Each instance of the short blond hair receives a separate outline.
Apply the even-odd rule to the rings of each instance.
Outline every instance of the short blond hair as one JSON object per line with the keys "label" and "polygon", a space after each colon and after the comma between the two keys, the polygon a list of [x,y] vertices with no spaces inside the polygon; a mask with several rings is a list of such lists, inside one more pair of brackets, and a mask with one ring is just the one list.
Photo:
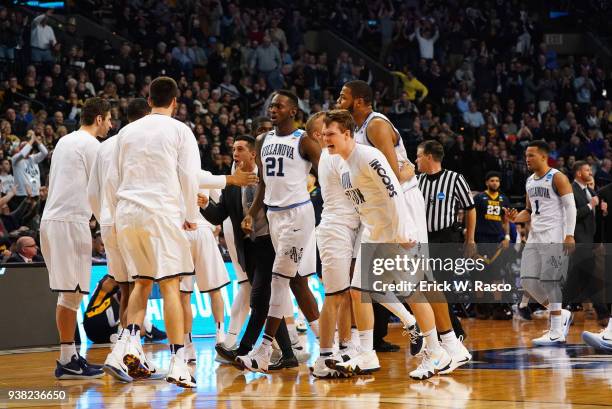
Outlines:
{"label": "short blond hair", "polygon": [[338,124],[342,132],[349,130],[351,137],[353,137],[355,128],[355,122],[352,116],[348,110],[340,109],[336,109],[327,112],[324,122],[327,127],[333,122]]}
{"label": "short blond hair", "polygon": [[308,135],[312,135],[316,121],[321,117],[326,115],[326,112],[322,111],[320,111],[311,115],[308,119],[305,125],[305,129]]}

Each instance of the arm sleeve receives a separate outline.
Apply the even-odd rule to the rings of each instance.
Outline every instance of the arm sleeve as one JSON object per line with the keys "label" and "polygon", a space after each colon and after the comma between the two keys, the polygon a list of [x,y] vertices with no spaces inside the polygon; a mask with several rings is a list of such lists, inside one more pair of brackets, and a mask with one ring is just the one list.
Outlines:
{"label": "arm sleeve", "polygon": [[200,189],[225,189],[227,180],[225,175],[214,175],[210,172],[205,170],[200,170],[198,174],[198,181]]}
{"label": "arm sleeve", "polygon": [[573,193],[569,193],[561,197],[562,204],[565,211],[565,235],[574,235],[575,228],[576,224],[576,208]]}
{"label": "arm sleeve", "polygon": [[385,156],[380,151],[376,151],[376,153],[368,158],[367,170],[373,183],[378,187],[380,194],[389,197],[387,211],[389,211],[392,218],[394,220],[392,224],[395,228],[394,236],[397,243],[406,243],[416,238],[409,235],[410,228],[404,215],[408,214],[407,206],[400,183],[387,160]]}
{"label": "arm sleeve", "polygon": [[43,161],[47,156],[48,155],[48,151],[45,145],[41,143],[38,143],[38,147],[39,151],[38,153],[32,156],[32,158],[35,163],[39,163]]}
{"label": "arm sleeve", "polygon": [[199,211],[197,204],[198,182],[198,173],[200,170],[200,162],[199,151],[195,137],[191,131],[185,126],[184,131],[181,133],[182,137],[182,142],[178,149],[178,176],[186,210],[185,217],[186,221],[192,223],[197,223],[198,219]]}
{"label": "arm sleeve", "polygon": [[111,220],[114,225],[115,221],[115,218],[117,202],[117,192],[120,185],[121,178],[120,161],[120,146],[121,138],[120,140],[121,133],[113,138],[117,138],[114,149],[110,154],[109,168],[107,170],[106,180],[103,185],[103,195],[105,204],[109,211]]}
{"label": "arm sleeve", "polygon": [[101,204],[102,200],[101,189],[101,184],[99,168],[99,155],[97,155],[91,173],[88,183],[87,191],[89,203],[91,207],[93,213],[98,223],[101,223]]}
{"label": "arm sleeve", "polygon": [[12,163],[14,164],[25,158],[31,151],[32,147],[29,143],[24,146],[24,148],[14,155],[12,159]]}
{"label": "arm sleeve", "polygon": [[461,208],[468,210],[475,207],[474,201],[471,195],[471,190],[462,174],[458,174],[455,185],[455,189],[454,193],[456,197],[460,204]]}

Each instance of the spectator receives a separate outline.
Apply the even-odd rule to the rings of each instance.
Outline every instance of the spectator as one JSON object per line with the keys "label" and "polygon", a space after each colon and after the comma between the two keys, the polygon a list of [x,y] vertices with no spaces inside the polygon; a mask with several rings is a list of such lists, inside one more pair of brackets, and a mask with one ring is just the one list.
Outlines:
{"label": "spectator", "polygon": [[100,232],[96,231],[92,240],[92,262],[106,262],[107,260],[104,243],[103,243]]}
{"label": "spectator", "polygon": [[[28,135],[31,139],[27,142],[22,142],[12,158],[12,163],[14,178],[17,188],[17,193],[12,207],[15,208],[27,197],[31,197],[35,199],[39,196],[39,191],[41,184],[39,165],[47,156],[48,152],[40,137],[37,137],[33,131],[29,131]],[[35,144],[39,152],[32,155],[30,154]]]}
{"label": "spectator", "polygon": [[7,159],[3,159],[0,165],[0,192],[3,196],[8,194],[13,188],[15,184],[13,175],[11,173],[12,169],[11,168],[11,162]]}
{"label": "spectator", "polygon": [[250,67],[260,76],[266,79],[268,85],[273,89],[279,89],[282,85],[279,81],[281,62],[280,51],[273,43],[272,45],[270,36],[266,34],[263,38],[263,43],[257,47],[253,60]]}
{"label": "spectator", "polygon": [[53,28],[48,25],[48,17],[52,15],[52,9],[43,14],[38,16],[32,21],[31,40],[31,56],[32,62],[36,63],[39,62],[50,63],[54,62],[54,58],[52,54],[53,50],[57,43],[53,29]]}
{"label": "spectator", "polygon": [[5,263],[21,263],[44,262],[42,256],[38,254],[38,247],[33,237],[27,236],[23,236],[16,240],[15,249],[9,258],[3,261]]}
{"label": "spectator", "polygon": [[418,102],[420,103],[427,97],[428,93],[428,88],[416,78],[412,74],[411,70],[405,67],[404,72],[395,71],[391,73],[399,77],[403,84],[404,92],[406,92],[408,100],[413,102],[417,101],[417,94],[419,94]]}
{"label": "spectator", "polygon": [[469,105],[469,111],[463,114],[463,119],[466,125],[472,128],[476,131],[485,124],[484,118],[481,112],[477,111],[477,106],[475,102],[471,102]]}
{"label": "spectator", "polygon": [[415,23],[415,35],[417,39],[419,46],[420,53],[420,57],[427,60],[432,60],[434,57],[434,46],[439,37],[438,29],[434,26],[432,22],[425,20],[417,20]]}

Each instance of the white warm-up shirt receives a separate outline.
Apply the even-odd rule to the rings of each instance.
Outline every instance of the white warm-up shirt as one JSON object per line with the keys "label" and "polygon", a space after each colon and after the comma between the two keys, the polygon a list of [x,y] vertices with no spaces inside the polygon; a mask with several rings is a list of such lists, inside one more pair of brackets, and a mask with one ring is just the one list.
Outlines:
{"label": "white warm-up shirt", "polygon": [[321,154],[318,167],[318,181],[321,188],[321,193],[323,201],[323,208],[321,216],[321,223],[325,224],[329,223],[334,224],[344,224],[352,228],[356,228],[360,225],[359,216],[356,212],[352,202],[345,193],[341,182],[342,170],[344,162],[339,155],[330,155],[327,148],[323,148]]}
{"label": "white warm-up shirt", "polygon": [[54,150],[50,170],[48,195],[43,214],[42,220],[51,220],[88,223],[93,213],[87,195],[88,183],[100,144],[95,137],[87,132],[79,130],[62,137],[58,142]]}
{"label": "white warm-up shirt", "polygon": [[199,219],[199,210],[197,205],[198,177],[200,170],[200,158],[195,137],[188,126],[166,115],[150,114],[125,126],[116,137],[117,141],[112,157],[108,178],[104,188],[104,195],[109,207],[112,220],[115,220],[115,213],[118,202],[125,201],[140,206],[146,211],[160,216],[176,219],[182,218],[191,223],[197,223]]}
{"label": "white warm-up shirt", "polygon": [[364,227],[362,242],[383,243],[405,243],[416,239],[416,232],[414,223],[409,222],[407,205],[400,184],[383,153],[377,149],[366,145],[357,144],[345,162],[346,167],[341,177],[343,187],[346,194],[351,200],[360,216],[361,221]]}

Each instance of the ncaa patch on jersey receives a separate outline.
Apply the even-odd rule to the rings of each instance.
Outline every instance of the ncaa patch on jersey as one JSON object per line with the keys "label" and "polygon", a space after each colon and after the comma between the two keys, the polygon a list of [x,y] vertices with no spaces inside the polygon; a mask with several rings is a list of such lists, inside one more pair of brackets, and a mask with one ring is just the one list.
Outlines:
{"label": "ncaa patch on jersey", "polygon": [[437,199],[441,201],[444,200],[446,196],[444,192],[439,192],[437,195]]}

